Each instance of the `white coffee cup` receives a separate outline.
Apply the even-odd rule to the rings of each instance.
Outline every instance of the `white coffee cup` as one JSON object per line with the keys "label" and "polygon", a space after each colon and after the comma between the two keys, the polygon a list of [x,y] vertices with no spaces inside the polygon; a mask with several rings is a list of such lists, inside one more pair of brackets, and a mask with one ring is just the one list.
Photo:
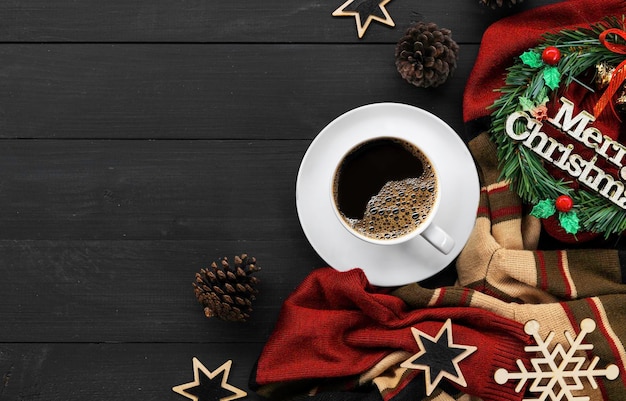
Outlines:
{"label": "white coffee cup", "polygon": [[[440,179],[434,162],[424,147],[407,138],[382,135],[377,137],[370,137],[354,145],[337,163],[329,184],[331,203],[336,216],[346,230],[358,238],[369,243],[381,245],[394,245],[408,241],[420,235],[437,250],[444,254],[450,253],[455,245],[453,238],[444,230],[433,222],[438,212],[441,198]],[[359,214],[355,214],[355,210],[362,210],[363,217]]]}

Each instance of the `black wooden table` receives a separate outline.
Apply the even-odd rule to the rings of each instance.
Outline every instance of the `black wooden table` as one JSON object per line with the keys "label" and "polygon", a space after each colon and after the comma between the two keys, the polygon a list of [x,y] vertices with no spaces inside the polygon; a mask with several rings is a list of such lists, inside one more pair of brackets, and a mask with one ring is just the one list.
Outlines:
{"label": "black wooden table", "polygon": [[[501,17],[554,1],[527,0],[520,6],[493,11],[474,0],[424,1],[394,0],[386,5],[396,28],[373,22],[362,39],[357,38],[355,19],[330,15],[343,2],[154,0],[150,1],[6,0],[0,3],[0,381],[0,400],[185,400],[171,388],[193,380],[192,357],[196,357],[210,370],[232,359],[230,383],[244,390],[253,365],[276,320],[282,301],[311,270],[324,265],[301,231],[295,207],[295,181],[300,161],[311,141],[327,123],[348,110],[369,103],[391,101],[415,105],[436,114],[462,135],[462,93],[486,26]],[[251,321],[240,324],[205,318],[191,287],[195,272],[219,257],[245,253],[256,256],[262,269],[260,292]],[[461,47],[457,72],[444,86],[429,90],[413,87],[401,78],[394,67],[394,45],[416,17],[449,29]]]}

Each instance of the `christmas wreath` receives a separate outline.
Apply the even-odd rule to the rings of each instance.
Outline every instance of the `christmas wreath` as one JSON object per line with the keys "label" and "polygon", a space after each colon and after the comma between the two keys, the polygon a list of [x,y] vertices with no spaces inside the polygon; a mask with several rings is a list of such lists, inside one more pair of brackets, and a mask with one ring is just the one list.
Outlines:
{"label": "christmas wreath", "polygon": [[[624,94],[623,84],[626,77],[626,35],[623,17],[610,17],[588,28],[569,29],[543,35],[543,42],[520,55],[516,63],[508,69],[504,86],[499,89],[501,95],[491,106],[491,135],[498,148],[498,156],[503,177],[509,181],[522,200],[535,206],[530,213],[542,219],[557,215],[561,226],[566,232],[574,235],[581,230],[609,235],[626,230],[626,147],[618,141],[619,129],[602,130],[593,122],[612,118],[620,122],[614,99]],[[583,90],[593,98],[593,104],[570,100],[568,93],[573,92],[571,85]],[[617,101],[626,102],[626,95]]]}

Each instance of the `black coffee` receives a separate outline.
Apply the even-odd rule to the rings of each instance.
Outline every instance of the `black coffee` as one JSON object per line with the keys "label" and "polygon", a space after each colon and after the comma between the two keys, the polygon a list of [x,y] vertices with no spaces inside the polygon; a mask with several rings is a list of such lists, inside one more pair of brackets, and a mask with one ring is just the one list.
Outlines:
{"label": "black coffee", "polygon": [[382,138],[366,142],[350,152],[343,160],[335,174],[333,193],[336,205],[347,224],[360,234],[376,239],[391,239],[410,233],[418,227],[429,214],[436,198],[437,185],[434,171],[431,164],[419,149],[407,142],[389,138]]}

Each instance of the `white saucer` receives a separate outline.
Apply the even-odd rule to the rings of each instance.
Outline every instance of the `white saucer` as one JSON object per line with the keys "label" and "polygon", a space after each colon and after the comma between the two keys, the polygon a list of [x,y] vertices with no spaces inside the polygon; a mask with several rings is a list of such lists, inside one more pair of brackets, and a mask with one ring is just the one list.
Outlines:
{"label": "white saucer", "polygon": [[[397,286],[423,280],[434,275],[449,265],[458,255],[467,241],[474,225],[478,205],[480,188],[477,172],[472,156],[462,140],[448,125],[437,117],[419,108],[399,103],[376,103],[356,108],[338,117],[325,127],[312,142],[303,159],[298,173],[296,185],[296,205],[301,225],[308,240],[317,253],[332,267],[340,271],[361,267],[371,284],[381,286]],[[331,201],[329,182],[339,161],[358,142],[382,135],[394,136],[411,140],[420,137],[417,143],[432,142],[429,156],[439,170],[441,197],[440,207],[434,222],[450,234],[455,241],[454,249],[447,255],[440,253],[420,236],[398,245],[377,245],[361,240],[349,232],[337,219]]]}

